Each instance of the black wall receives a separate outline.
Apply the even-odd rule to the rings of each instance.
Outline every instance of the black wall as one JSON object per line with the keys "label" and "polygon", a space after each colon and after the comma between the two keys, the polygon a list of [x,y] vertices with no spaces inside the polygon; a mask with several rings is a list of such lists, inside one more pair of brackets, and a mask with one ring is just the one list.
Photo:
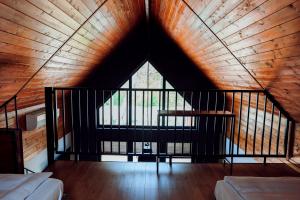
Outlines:
{"label": "black wall", "polygon": [[211,82],[199,69],[187,56],[181,49],[164,31],[155,21],[152,21],[150,25],[150,58],[149,60],[166,79],[177,89],[212,89],[216,88]]}
{"label": "black wall", "polygon": [[98,88],[119,88],[122,84],[126,82],[133,72],[138,68],[145,62],[147,55],[146,34],[146,23],[141,23],[136,27],[135,27],[111,53],[104,61],[103,63],[99,64],[91,74],[80,84],[83,86]]}
{"label": "black wall", "polygon": [[177,89],[211,89],[216,88],[211,82],[187,56],[180,48],[163,30],[153,19],[148,24],[145,19],[144,21],[134,28],[103,62],[88,76],[86,80],[81,83],[81,86],[86,86],[98,88],[118,88],[146,61],[150,61],[157,70]]}

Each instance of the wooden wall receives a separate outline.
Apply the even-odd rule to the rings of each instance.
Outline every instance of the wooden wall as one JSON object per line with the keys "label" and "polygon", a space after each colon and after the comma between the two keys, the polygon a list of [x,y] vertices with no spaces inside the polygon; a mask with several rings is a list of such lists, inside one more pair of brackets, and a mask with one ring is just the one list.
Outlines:
{"label": "wooden wall", "polygon": [[[38,105],[19,110],[19,115],[20,125],[23,131],[22,130],[23,143],[24,161],[30,160],[32,158],[46,148],[46,127],[41,127],[32,131],[26,131],[25,117],[25,113],[31,112],[35,110],[37,110],[45,106],[42,104]],[[11,127],[15,127],[15,117],[14,112],[9,112],[8,114],[9,122],[9,126]],[[5,127],[5,120],[4,115],[0,115],[0,127]]]}
{"label": "wooden wall", "polygon": [[[167,33],[198,67],[218,88],[227,89],[258,89],[262,87],[268,89],[298,123],[300,119],[300,88],[299,81],[300,51],[300,0],[227,0],[152,0],[150,6],[151,14]],[[144,18],[145,13],[144,0],[44,0],[0,0],[0,104],[19,91],[18,100],[18,108],[25,108],[44,103],[44,86],[74,86],[91,73],[130,31],[137,24]],[[298,145],[300,132],[297,124],[296,141]],[[198,17],[202,19],[210,28],[205,27]],[[25,88],[21,87],[29,81]]]}
{"label": "wooden wall", "polygon": [[125,36],[144,16],[144,1],[140,0],[125,0],[119,1],[89,0],[85,1],[81,0],[70,1],[64,0],[51,0],[47,1],[31,0],[0,0],[0,73],[1,78],[0,83],[0,104],[13,95],[36,73],[34,77],[18,96],[18,107],[22,108],[38,104],[43,103],[45,86],[74,86],[81,80],[90,73],[92,69],[104,59]]}
{"label": "wooden wall", "polygon": [[[111,0],[107,1],[103,0],[42,0],[0,0],[0,105],[20,90],[17,99],[21,123],[23,123],[26,113],[38,108],[37,105],[43,105],[44,101],[44,86],[75,86],[93,71],[104,59],[120,42],[131,30],[135,26],[144,18],[145,13],[143,0]],[[33,131],[28,131],[22,126],[23,131],[24,159],[28,160],[46,148],[46,131],[44,126]],[[0,128],[5,126],[3,110],[0,110]],[[14,127],[15,119],[11,112],[9,121],[10,127]],[[29,83],[21,90],[20,89],[27,82]]]}
{"label": "wooden wall", "polygon": [[[47,145],[46,136],[46,126],[43,126],[31,131],[27,131],[26,126],[26,114],[40,109],[45,107],[44,103],[37,105],[21,109],[18,110],[18,115],[19,125],[22,130],[23,148],[23,153],[24,161],[27,161],[31,159],[45,149],[46,149]],[[62,106],[60,98],[61,95],[59,93],[58,98],[58,107],[59,111],[58,126],[58,135],[60,139],[63,136],[62,121]],[[16,127],[16,123],[15,112],[8,112],[8,125],[13,128]],[[0,116],[0,127],[5,127],[5,117],[2,113]],[[68,120],[65,129],[67,134],[70,132],[69,124]],[[66,109],[68,109],[68,105],[67,104]],[[66,118],[68,117],[67,115]]]}
{"label": "wooden wall", "polygon": [[[213,80],[218,87],[226,89],[247,89],[260,88],[259,84],[249,75],[248,70],[262,86],[270,91],[275,97],[296,120],[300,121],[300,101],[299,68],[300,54],[299,50],[300,44],[300,1],[292,0],[286,0],[282,1],[274,0],[234,0],[230,1],[212,0],[205,0],[201,1],[193,0],[154,0],[151,7],[155,17],[169,34],[185,51],[194,62],[197,63],[199,68]],[[239,60],[235,59],[218,39],[214,36],[217,35],[229,49]],[[208,25],[211,30],[205,27],[197,15]],[[243,63],[246,69],[238,62],[238,60]]]}
{"label": "wooden wall", "polygon": [[[234,0],[230,1],[212,0],[204,0],[200,1],[194,0],[153,0],[151,6],[152,12],[154,17],[162,26],[169,35],[186,53],[210,79],[214,82],[217,87],[224,89],[259,89],[263,88],[267,89],[284,108],[296,121],[300,122],[300,90],[299,79],[300,54],[299,50],[300,44],[300,0],[286,0],[282,1],[274,0]],[[298,127],[295,135],[295,149],[299,146],[300,134]],[[262,111],[262,104],[260,108]],[[206,27],[203,22],[208,26]]]}
{"label": "wooden wall", "polygon": [[[234,113],[236,114],[235,131],[235,145],[239,134],[241,138],[240,141],[240,148],[246,151],[246,139],[247,141],[247,152],[249,153],[254,151],[256,155],[257,154],[261,154],[263,151],[263,154],[277,154],[277,141],[278,143],[278,153],[283,155],[284,151],[284,143],[287,124],[287,119],[282,112],[280,117],[280,111],[274,106],[273,117],[273,123],[272,120],[272,102],[267,99],[266,102],[266,114],[264,117],[264,112],[265,96],[261,93],[258,97],[258,109],[256,109],[257,94],[251,93],[249,100],[249,93],[244,93],[241,97],[241,93],[237,93],[235,97],[234,108]],[[256,136],[253,135],[256,128]],[[250,99],[250,107],[248,107],[249,103]],[[255,142],[255,150],[253,145]],[[249,117],[247,116],[249,111]],[[257,121],[256,118],[256,113],[257,115]]]}

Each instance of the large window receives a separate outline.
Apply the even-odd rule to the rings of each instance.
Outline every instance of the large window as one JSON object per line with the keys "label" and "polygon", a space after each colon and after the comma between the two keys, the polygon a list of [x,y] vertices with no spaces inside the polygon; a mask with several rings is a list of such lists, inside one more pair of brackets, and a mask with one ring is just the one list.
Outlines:
{"label": "large window", "polygon": [[[182,96],[179,92],[175,92],[174,87],[167,81],[163,77],[151,64],[150,62],[146,62],[137,72],[133,74],[127,82],[121,86],[121,90],[113,91],[105,91],[103,96],[109,96],[108,100],[105,101],[104,106],[99,107],[99,125],[117,125],[124,126],[122,125],[141,126],[157,126],[157,114],[158,110],[190,110],[192,109],[190,105]],[[174,126],[190,126],[192,122],[192,118],[188,117],[183,118],[181,117],[170,117],[160,122],[165,124],[163,125]],[[172,89],[166,92],[165,89]]]}

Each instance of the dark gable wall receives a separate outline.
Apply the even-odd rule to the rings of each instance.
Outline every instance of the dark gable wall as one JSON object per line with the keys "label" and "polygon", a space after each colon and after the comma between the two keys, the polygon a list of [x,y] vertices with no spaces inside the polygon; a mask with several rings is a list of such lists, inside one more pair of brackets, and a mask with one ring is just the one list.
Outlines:
{"label": "dark gable wall", "polygon": [[115,49],[112,53],[108,55],[102,64],[95,68],[95,70],[79,85],[82,86],[98,88],[117,88],[121,86],[135,70],[141,66],[145,61],[147,53],[146,36],[146,28],[145,30],[146,23],[142,22],[133,29],[127,36]]}
{"label": "dark gable wall", "polygon": [[184,53],[153,19],[148,24],[144,21],[138,25],[114,51],[107,57],[105,61],[82,82],[81,86],[100,88],[117,88],[121,86],[145,61],[149,60],[158,71],[177,89],[201,89],[216,88],[205,75],[201,73],[197,67]]}
{"label": "dark gable wall", "polygon": [[211,89],[216,88],[211,82],[199,69],[186,55],[178,46],[163,30],[158,23],[153,20],[152,19],[150,27],[150,58],[149,60],[158,71],[177,89]]}

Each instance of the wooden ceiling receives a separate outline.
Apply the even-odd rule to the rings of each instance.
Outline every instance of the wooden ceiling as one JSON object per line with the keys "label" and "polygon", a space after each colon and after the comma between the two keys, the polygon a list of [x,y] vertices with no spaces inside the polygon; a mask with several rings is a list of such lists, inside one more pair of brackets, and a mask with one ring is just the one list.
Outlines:
{"label": "wooden ceiling", "polygon": [[[145,15],[144,0],[107,0],[42,0],[0,0],[0,104],[18,92],[27,81],[29,83],[18,93],[18,101],[19,107],[26,107],[44,102],[44,86],[74,86],[88,74],[104,59],[141,18]],[[34,75],[33,79],[29,79]]]}
{"label": "wooden ceiling", "polygon": [[219,88],[228,89],[255,89],[266,88],[283,106],[294,118],[300,121],[300,36],[300,1],[292,0],[214,0],[153,0],[151,8],[155,17],[166,31],[198,66]]}
{"label": "wooden ceiling", "polygon": [[[150,0],[150,16],[157,20],[168,34],[184,51],[189,57],[213,82],[218,87],[224,89],[255,89],[264,88],[268,89],[290,114],[300,122],[300,83],[299,79],[300,67],[300,0],[170,0]],[[92,72],[129,32],[145,15],[145,0],[140,0],[0,0],[0,105],[20,90],[18,97],[19,107],[25,107],[43,102],[45,86],[75,86],[85,77]]]}

